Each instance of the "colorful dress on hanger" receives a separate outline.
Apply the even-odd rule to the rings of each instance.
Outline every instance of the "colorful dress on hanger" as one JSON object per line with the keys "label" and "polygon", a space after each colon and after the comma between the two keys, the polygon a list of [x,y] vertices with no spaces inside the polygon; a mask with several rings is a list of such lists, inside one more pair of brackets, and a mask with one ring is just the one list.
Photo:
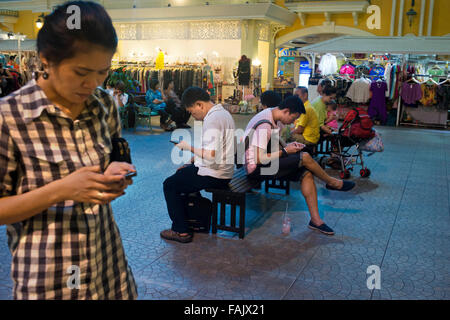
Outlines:
{"label": "colorful dress on hanger", "polygon": [[430,85],[425,83],[421,85],[422,94],[422,98],[419,102],[424,106],[432,106],[436,104],[437,104],[436,97],[436,93],[437,85],[433,84]]}
{"label": "colorful dress on hanger", "polygon": [[372,76],[374,76],[374,80],[377,80],[383,77],[385,73],[385,68],[380,65],[376,65],[369,71],[369,75]]}
{"label": "colorful dress on hanger", "polygon": [[350,75],[351,78],[354,78],[355,72],[355,67],[349,64],[346,64],[341,67],[340,72],[341,75]]}
{"label": "colorful dress on hanger", "polygon": [[387,119],[386,100],[386,96],[387,86],[386,82],[382,81],[373,81],[370,86],[370,90],[372,93],[372,98],[368,109],[368,113],[371,118],[374,119],[378,118],[382,123],[382,124],[386,123]]}
{"label": "colorful dress on hanger", "polygon": [[155,64],[155,68],[158,70],[164,69],[164,52],[160,51],[159,52],[156,58]]}
{"label": "colorful dress on hanger", "polygon": [[422,100],[422,90],[420,85],[416,83],[409,83],[405,82],[402,86],[401,92],[401,96],[406,106],[411,107],[416,107],[417,109],[417,103],[421,98]]}
{"label": "colorful dress on hanger", "polygon": [[434,76],[433,79],[434,81],[438,82],[440,81],[440,77],[445,76],[445,71],[439,68],[431,68],[430,70],[429,68],[428,74]]}

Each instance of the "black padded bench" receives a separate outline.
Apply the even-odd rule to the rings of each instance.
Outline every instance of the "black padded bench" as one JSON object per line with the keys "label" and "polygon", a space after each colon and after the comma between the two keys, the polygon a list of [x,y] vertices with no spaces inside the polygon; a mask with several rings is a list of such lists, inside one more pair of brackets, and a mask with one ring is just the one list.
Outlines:
{"label": "black padded bench", "polygon": [[[246,197],[246,193],[250,192],[252,189],[261,188],[261,182],[252,181],[248,179],[245,168],[243,167],[236,170],[232,179],[229,184],[229,189],[207,189],[204,191],[212,193],[213,210],[212,219],[212,233],[216,234],[218,229],[219,230],[229,231],[239,233],[239,238],[243,240],[245,233],[245,219]],[[268,192],[270,188],[285,190],[287,196],[290,192],[290,181],[282,179],[269,179],[265,181],[265,191]],[[226,225],[226,205],[231,205],[231,211],[230,224]],[[236,225],[237,211],[237,207],[239,207],[239,222],[237,227]]]}

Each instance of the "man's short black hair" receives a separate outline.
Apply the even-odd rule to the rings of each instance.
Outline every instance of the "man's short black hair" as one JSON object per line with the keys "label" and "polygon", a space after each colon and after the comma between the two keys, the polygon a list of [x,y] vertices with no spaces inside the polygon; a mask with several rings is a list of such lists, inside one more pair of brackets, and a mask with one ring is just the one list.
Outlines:
{"label": "man's short black hair", "polygon": [[261,104],[268,107],[269,108],[273,108],[279,106],[282,100],[279,94],[273,91],[270,90],[263,92],[260,98]]}
{"label": "man's short black hair", "polygon": [[323,97],[324,96],[330,96],[337,93],[337,91],[335,87],[329,86],[325,86],[322,92]]}
{"label": "man's short black hair", "polygon": [[280,104],[279,108],[280,110],[289,109],[289,113],[292,114],[297,113],[302,114],[306,113],[306,111],[303,103],[301,99],[297,96],[291,96],[287,98]]}
{"label": "man's short black hair", "polygon": [[185,108],[189,108],[193,106],[197,101],[210,102],[211,100],[210,96],[204,89],[197,87],[189,87],[183,93],[181,98],[182,104]]}
{"label": "man's short black hair", "polygon": [[303,86],[299,86],[295,89],[298,90],[299,90],[303,93],[301,94],[308,94],[309,92],[308,93],[308,88],[307,88]]}

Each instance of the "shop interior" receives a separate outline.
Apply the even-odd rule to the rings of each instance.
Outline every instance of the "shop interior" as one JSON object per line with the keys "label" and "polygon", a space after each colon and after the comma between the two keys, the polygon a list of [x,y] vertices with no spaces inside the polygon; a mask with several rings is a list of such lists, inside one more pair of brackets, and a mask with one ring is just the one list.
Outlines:
{"label": "shop interior", "polygon": [[[329,79],[337,89],[338,114],[341,119],[352,108],[357,105],[370,110],[378,124],[394,126],[413,126],[447,128],[450,122],[450,104],[449,97],[450,89],[449,56],[450,48],[436,48],[435,53],[427,52],[430,48],[429,38],[413,39],[415,46],[410,45],[411,39],[397,43],[396,38],[382,39],[374,42],[371,38],[341,37],[299,49],[288,49],[298,51],[295,58],[290,53],[288,57],[279,57],[278,82],[284,81],[283,91],[288,91],[296,85],[308,86],[310,102],[318,97],[317,87],[321,79]],[[380,44],[384,48],[383,52],[379,48]]]}

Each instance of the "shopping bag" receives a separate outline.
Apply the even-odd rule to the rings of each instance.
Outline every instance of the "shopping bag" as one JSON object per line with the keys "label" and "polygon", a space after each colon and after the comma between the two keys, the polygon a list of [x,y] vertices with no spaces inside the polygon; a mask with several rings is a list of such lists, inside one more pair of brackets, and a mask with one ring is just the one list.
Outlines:
{"label": "shopping bag", "polygon": [[384,145],[382,140],[381,135],[378,131],[374,130],[375,134],[374,138],[371,139],[365,142],[360,144],[360,149],[364,151],[371,152],[383,152],[384,150]]}

